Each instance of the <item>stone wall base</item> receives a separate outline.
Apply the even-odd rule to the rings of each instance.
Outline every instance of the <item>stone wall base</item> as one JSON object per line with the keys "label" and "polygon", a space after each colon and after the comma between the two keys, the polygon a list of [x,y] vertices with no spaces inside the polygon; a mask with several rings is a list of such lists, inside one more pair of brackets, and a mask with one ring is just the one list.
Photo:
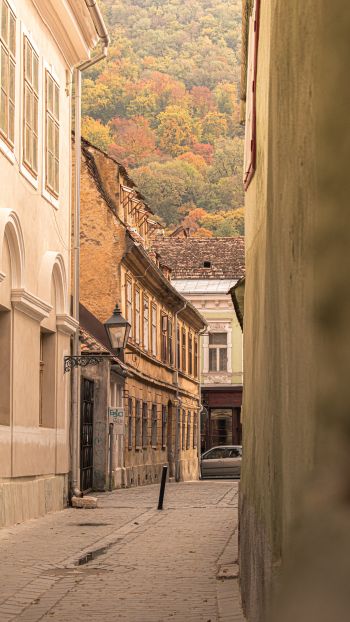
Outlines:
{"label": "stone wall base", "polygon": [[30,478],[17,478],[0,481],[0,527],[5,527],[20,523],[33,518],[37,518],[44,515],[49,512],[61,510],[68,505],[68,477],[65,473],[64,475],[46,476],[41,476]]}
{"label": "stone wall base", "polygon": [[[147,464],[145,465],[141,465],[126,467],[125,470],[125,476],[122,478],[118,478],[123,482],[120,487],[123,485],[126,487],[130,487],[156,483],[160,483],[163,464],[153,465],[155,464]],[[198,461],[196,460],[180,460],[180,481],[197,480],[199,476]]]}

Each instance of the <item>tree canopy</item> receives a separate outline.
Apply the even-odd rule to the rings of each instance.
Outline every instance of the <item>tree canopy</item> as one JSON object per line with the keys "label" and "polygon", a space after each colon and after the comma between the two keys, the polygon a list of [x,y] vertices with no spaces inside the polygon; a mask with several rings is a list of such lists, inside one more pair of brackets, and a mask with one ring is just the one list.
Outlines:
{"label": "tree canopy", "polygon": [[[242,172],[243,132],[239,122],[238,94],[240,57],[241,0],[101,0],[101,6],[111,34],[111,44],[107,60],[86,72],[83,89],[83,135],[98,146],[108,151],[128,167],[140,190],[167,227],[174,227],[183,221],[192,222],[196,235],[235,235],[242,229],[240,211],[234,219],[232,213],[243,206]],[[208,215],[209,220],[205,220],[203,213]]]}

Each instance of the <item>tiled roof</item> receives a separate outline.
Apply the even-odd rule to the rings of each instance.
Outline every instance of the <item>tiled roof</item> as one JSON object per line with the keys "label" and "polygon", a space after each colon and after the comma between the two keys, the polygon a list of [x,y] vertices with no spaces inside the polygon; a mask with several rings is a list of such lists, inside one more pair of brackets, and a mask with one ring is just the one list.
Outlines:
{"label": "tiled roof", "polygon": [[245,275],[244,236],[237,237],[207,238],[198,238],[190,237],[186,239],[164,238],[154,243],[154,250],[159,254],[161,261],[171,268],[173,279],[238,279]]}

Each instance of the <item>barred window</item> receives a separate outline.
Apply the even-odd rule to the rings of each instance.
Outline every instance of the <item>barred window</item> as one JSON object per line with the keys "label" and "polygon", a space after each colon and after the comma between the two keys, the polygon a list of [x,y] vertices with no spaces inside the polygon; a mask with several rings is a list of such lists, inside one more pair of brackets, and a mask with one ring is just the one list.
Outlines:
{"label": "barred window", "polygon": [[24,98],[23,121],[23,129],[24,133],[23,142],[23,161],[25,165],[36,178],[38,170],[38,106],[39,94],[38,90],[39,74],[39,58],[26,36],[24,38]]}
{"label": "barred window", "polygon": [[46,189],[56,197],[58,197],[59,191],[59,91],[59,87],[48,71],[45,72],[46,94],[46,160],[45,158],[46,174],[45,181]]}
{"label": "barred window", "polygon": [[133,442],[133,402],[132,398],[129,398],[128,401],[128,448],[132,450]]}
{"label": "barred window", "polygon": [[162,448],[165,448],[166,446],[166,442],[167,422],[167,409],[165,405],[163,405],[162,408]]}
{"label": "barred window", "polygon": [[15,66],[16,44],[16,19],[6,0],[0,0],[0,20],[1,25],[0,30],[0,134],[11,147],[13,147],[14,141],[15,92]]}
{"label": "barred window", "polygon": [[143,402],[142,407],[142,445],[144,448],[147,447],[148,441],[148,406],[146,402]]}
{"label": "barred window", "polygon": [[155,447],[157,446],[157,405],[153,403],[152,408],[152,446]]}
{"label": "barred window", "polygon": [[148,297],[144,296],[143,297],[143,345],[145,350],[149,350],[149,301]]}
{"label": "barred window", "polygon": [[186,444],[186,411],[184,410],[182,410],[182,450],[185,450]]}
{"label": "barred window", "polygon": [[141,435],[141,403],[138,399],[136,402],[136,411],[135,428],[136,426],[135,434],[136,448],[141,448],[141,440],[142,442]]}
{"label": "barred window", "polygon": [[191,431],[191,411],[188,411],[187,416],[187,426],[186,445],[186,449],[190,449]]}

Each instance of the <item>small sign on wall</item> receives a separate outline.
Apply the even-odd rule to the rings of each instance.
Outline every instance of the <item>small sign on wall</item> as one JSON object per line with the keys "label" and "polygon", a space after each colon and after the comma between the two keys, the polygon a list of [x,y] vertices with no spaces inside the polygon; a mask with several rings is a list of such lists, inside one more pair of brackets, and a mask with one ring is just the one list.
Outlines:
{"label": "small sign on wall", "polygon": [[122,408],[111,408],[111,406],[108,410],[109,418],[109,422],[114,424],[114,433],[119,434],[123,434],[124,432],[124,409]]}

